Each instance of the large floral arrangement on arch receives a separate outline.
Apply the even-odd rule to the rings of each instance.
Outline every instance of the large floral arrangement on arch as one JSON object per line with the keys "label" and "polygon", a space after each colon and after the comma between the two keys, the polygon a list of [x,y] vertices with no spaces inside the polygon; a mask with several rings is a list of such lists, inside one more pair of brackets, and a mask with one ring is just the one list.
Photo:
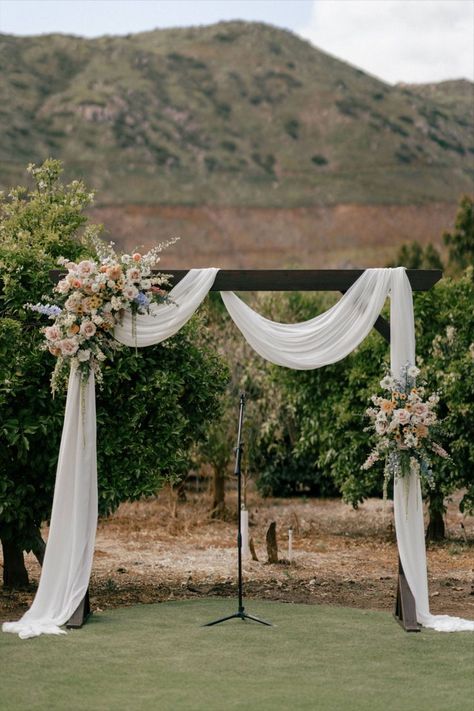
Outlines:
{"label": "large floral arrangement on arch", "polygon": [[112,244],[106,245],[98,239],[92,239],[97,258],[83,260],[76,263],[60,256],[57,263],[68,271],[53,289],[56,297],[54,304],[26,304],[29,309],[46,315],[54,322],[43,329],[45,339],[42,347],[57,358],[51,382],[53,392],[57,389],[58,381],[66,369],[72,368],[79,371],[85,381],[92,369],[100,384],[102,363],[122,346],[111,335],[116,324],[120,322],[126,309],[130,310],[132,315],[150,313],[151,305],[170,302],[168,292],[171,275],[153,271],[160,260],[159,253],[177,240],[162,243],[145,254],[138,253],[117,255]]}
{"label": "large floral arrangement on arch", "polygon": [[427,487],[433,487],[432,455],[449,458],[448,454],[436,440],[441,431],[441,424],[438,419],[436,410],[440,397],[436,392],[427,396],[425,383],[418,378],[420,371],[416,366],[405,365],[398,379],[388,373],[379,384],[385,391],[385,396],[372,395],[372,406],[365,411],[372,423],[365,429],[373,432],[378,440],[362,467],[369,470],[380,459],[385,459],[384,478],[384,498],[386,497],[388,481],[393,478],[405,478],[411,473],[415,473]]}

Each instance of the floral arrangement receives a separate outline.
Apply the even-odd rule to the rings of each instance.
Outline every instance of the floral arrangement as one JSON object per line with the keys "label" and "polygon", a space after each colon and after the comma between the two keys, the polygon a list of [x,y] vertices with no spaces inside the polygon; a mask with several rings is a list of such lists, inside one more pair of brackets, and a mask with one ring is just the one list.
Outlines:
{"label": "floral arrangement", "polygon": [[152,305],[171,301],[167,291],[170,275],[153,272],[160,259],[159,253],[176,239],[159,245],[143,255],[138,253],[117,255],[112,244],[106,245],[97,238],[92,239],[97,259],[85,259],[76,264],[62,257],[58,258],[58,264],[67,269],[67,273],[55,286],[54,291],[57,296],[56,304],[26,304],[27,308],[48,316],[54,322],[43,330],[45,340],[42,347],[57,358],[51,382],[53,393],[57,388],[59,379],[64,370],[71,368],[78,369],[86,381],[91,370],[96,374],[100,383],[102,363],[122,346],[111,337],[115,325],[121,321],[125,310],[131,310],[133,315],[149,313]]}
{"label": "floral arrangement", "polygon": [[392,478],[405,477],[413,471],[429,486],[433,486],[432,455],[449,458],[448,454],[433,438],[439,426],[436,409],[440,397],[435,392],[425,399],[425,384],[416,385],[416,379],[420,372],[416,366],[404,366],[398,381],[389,374],[380,381],[380,387],[389,392],[385,397],[372,395],[373,406],[365,410],[372,423],[365,430],[374,431],[378,438],[378,442],[361,468],[369,470],[378,460],[385,459],[384,486],[384,500],[386,497],[388,481]]}

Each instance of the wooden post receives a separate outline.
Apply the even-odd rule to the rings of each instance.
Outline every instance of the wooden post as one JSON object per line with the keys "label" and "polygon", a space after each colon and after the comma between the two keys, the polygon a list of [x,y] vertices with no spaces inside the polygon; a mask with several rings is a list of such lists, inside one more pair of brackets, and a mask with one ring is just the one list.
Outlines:
{"label": "wooden post", "polygon": [[84,597],[80,603],[75,611],[66,623],[66,627],[70,629],[77,629],[82,627],[92,613],[90,607],[89,592],[88,588]]}
{"label": "wooden post", "polygon": [[266,542],[268,559],[268,563],[272,564],[276,564],[279,562],[278,557],[278,548],[276,534],[276,523],[274,520],[270,525],[267,531],[266,536]]}
{"label": "wooden post", "polygon": [[421,627],[417,622],[416,607],[416,602],[406,579],[400,559],[398,557],[398,574],[396,602],[394,616],[404,629],[408,632],[419,632]]}

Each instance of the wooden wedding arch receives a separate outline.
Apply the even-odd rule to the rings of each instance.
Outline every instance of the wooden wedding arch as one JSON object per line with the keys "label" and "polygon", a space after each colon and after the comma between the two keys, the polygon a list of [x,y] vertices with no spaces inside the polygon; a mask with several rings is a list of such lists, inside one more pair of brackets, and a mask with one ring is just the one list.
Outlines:
{"label": "wooden wedding arch", "polygon": [[[223,269],[218,272],[210,291],[333,291],[345,293],[366,270],[362,269],[328,269],[324,270],[304,269]],[[396,602],[394,616],[407,632],[419,632],[420,626],[417,622],[415,600],[406,579],[400,559],[398,557],[398,576]],[[406,272],[413,291],[428,291],[442,278],[442,270],[429,270],[407,269]],[[90,614],[89,591],[66,624],[70,628],[79,628],[84,624]],[[379,315],[373,326],[389,344],[390,342],[390,323],[383,317]],[[170,281],[173,287],[182,280],[189,270],[176,270],[169,267],[165,272],[173,275]],[[65,274],[57,269],[50,272],[53,281],[57,283]]]}

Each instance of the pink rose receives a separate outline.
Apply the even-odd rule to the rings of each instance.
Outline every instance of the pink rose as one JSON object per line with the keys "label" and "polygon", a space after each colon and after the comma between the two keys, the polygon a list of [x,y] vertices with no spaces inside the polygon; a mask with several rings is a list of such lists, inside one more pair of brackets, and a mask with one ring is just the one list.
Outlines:
{"label": "pink rose", "polygon": [[93,261],[87,260],[82,260],[77,266],[77,272],[80,276],[85,277],[89,276],[95,272],[96,266]]}
{"label": "pink rose", "polygon": [[73,356],[77,351],[79,346],[77,340],[72,338],[64,339],[58,342],[59,347],[63,356]]}
{"label": "pink rose", "polygon": [[60,293],[65,293],[70,290],[70,285],[66,279],[61,279],[63,280],[59,281],[56,287],[56,291]]}
{"label": "pink rose", "polygon": [[428,410],[428,408],[426,404],[422,402],[419,402],[414,404],[412,408],[415,415],[420,416],[422,416],[426,414]]}
{"label": "pink rose", "polygon": [[132,267],[127,271],[126,275],[128,280],[131,282],[139,281],[141,276],[141,274],[140,269],[136,268],[137,267]]}
{"label": "pink rose", "polygon": [[86,338],[91,338],[96,332],[96,327],[94,323],[91,321],[87,320],[82,322],[80,329],[80,333]]}
{"label": "pink rose", "polygon": [[393,418],[401,424],[402,426],[408,424],[410,421],[410,413],[405,409],[396,409],[393,414]]}
{"label": "pink rose", "polygon": [[50,341],[55,341],[59,340],[61,336],[61,332],[57,326],[53,325],[54,326],[46,327],[44,333],[45,331],[46,338]]}

